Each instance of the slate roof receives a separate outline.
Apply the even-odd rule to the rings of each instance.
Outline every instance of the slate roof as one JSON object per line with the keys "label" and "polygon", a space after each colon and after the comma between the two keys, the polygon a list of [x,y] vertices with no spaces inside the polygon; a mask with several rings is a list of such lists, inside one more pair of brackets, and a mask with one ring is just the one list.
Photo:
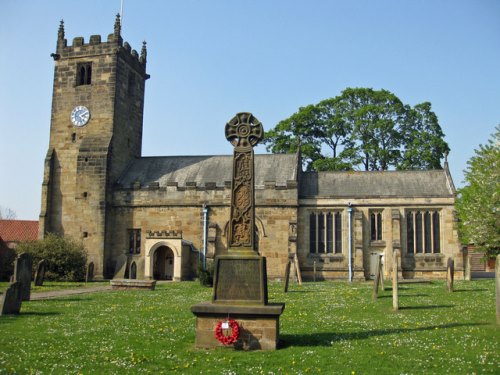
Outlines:
{"label": "slate roof", "polygon": [[[118,181],[118,186],[122,188],[130,188],[132,183],[139,181],[143,187],[156,182],[162,187],[167,186],[167,183],[177,183],[179,187],[186,186],[186,182],[196,182],[197,186],[203,186],[207,183],[215,183],[219,187],[232,180],[232,154],[223,156],[178,156],[156,157],[143,157],[135,160]],[[288,181],[297,181],[298,161],[296,154],[264,154],[255,156],[255,185],[263,188],[265,182],[273,182],[277,185],[285,186]]]}
{"label": "slate roof", "polygon": [[365,171],[345,172],[305,172],[301,174],[300,182],[299,197],[303,198],[310,197],[345,197],[354,198],[387,197],[453,197],[455,192],[451,178],[445,170],[436,170],[422,171],[392,171],[370,172]]}
{"label": "slate roof", "polygon": [[36,240],[38,237],[38,227],[39,223],[38,221],[18,220],[0,220],[0,236],[4,242],[16,242]]}

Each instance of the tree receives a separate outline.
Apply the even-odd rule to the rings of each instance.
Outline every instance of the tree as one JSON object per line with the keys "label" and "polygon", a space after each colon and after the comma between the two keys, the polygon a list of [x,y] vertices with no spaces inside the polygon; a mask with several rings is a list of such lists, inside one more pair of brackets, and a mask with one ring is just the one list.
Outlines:
{"label": "tree", "polygon": [[6,207],[0,206],[0,219],[7,220],[13,220],[15,219],[17,215],[16,215],[15,211],[11,210],[11,209]]}
{"label": "tree", "polygon": [[458,191],[459,195],[456,204],[457,213],[459,220],[459,233],[462,243],[475,245],[477,250],[484,252],[486,256],[495,256],[500,253],[500,125],[497,127],[486,145],[481,145],[475,151],[475,155],[467,162],[467,168],[464,172],[466,185]]}
{"label": "tree", "polygon": [[20,243],[15,249],[18,254],[24,252],[30,253],[33,257],[33,264],[37,264],[40,260],[45,259],[47,263],[47,270],[45,274],[46,279],[52,281],[80,281],[84,279],[85,273],[85,267],[87,260],[87,256],[82,244],[72,239],[52,234],[48,234],[45,239]]}
{"label": "tree", "polygon": [[300,149],[304,161],[308,170],[345,170],[360,169],[369,170],[441,168],[440,161],[449,150],[436,116],[431,110],[431,103],[423,103],[412,107],[404,104],[392,93],[386,90],[374,90],[370,88],[347,88],[337,97],[324,100],[317,104],[299,108],[299,111],[266,133],[265,141],[268,151],[275,153],[293,153]]}

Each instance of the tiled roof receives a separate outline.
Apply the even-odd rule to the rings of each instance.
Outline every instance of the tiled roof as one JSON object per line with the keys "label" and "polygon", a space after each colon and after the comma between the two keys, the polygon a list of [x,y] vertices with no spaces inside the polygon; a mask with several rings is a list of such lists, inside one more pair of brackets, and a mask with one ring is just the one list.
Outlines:
{"label": "tiled roof", "polygon": [[[219,186],[224,186],[225,182],[232,180],[232,167],[233,155],[225,156],[181,156],[159,157],[144,157],[135,160],[130,167],[119,180],[118,185],[122,188],[129,188],[131,184],[137,181],[143,186],[147,186],[151,183],[157,182],[161,188],[169,183],[175,182],[180,186],[184,186],[190,182],[196,182],[199,187],[207,183],[215,183]],[[264,187],[265,182],[274,182],[278,185],[286,185],[288,181],[297,181],[298,163],[297,154],[260,154],[255,156],[255,185]]]}
{"label": "tiled roof", "polygon": [[35,240],[38,238],[38,227],[39,223],[38,221],[20,220],[0,220],[0,236],[4,242],[17,242]]}
{"label": "tiled roof", "polygon": [[301,175],[299,195],[304,198],[309,197],[350,197],[354,198],[373,197],[451,197],[455,194],[452,183],[447,177],[445,170],[413,171],[352,172],[306,172]]}

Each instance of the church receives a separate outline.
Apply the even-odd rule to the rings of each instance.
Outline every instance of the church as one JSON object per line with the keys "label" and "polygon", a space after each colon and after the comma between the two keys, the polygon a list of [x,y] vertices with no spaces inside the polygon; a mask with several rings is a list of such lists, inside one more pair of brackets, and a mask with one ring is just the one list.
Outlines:
{"label": "church", "polygon": [[[120,19],[117,15],[112,33],[104,40],[98,35],[91,35],[87,43],[83,37],[76,37],[68,45],[62,21],[58,30],[56,51],[51,55],[55,63],[49,147],[44,162],[39,238],[50,232],[82,240],[97,278],[109,279],[114,277],[165,280],[187,280],[195,278],[199,265],[227,252],[228,225],[231,199],[232,155],[142,157],[143,114],[145,93],[147,54],[146,43],[138,53],[121,36]],[[456,274],[463,274],[463,262],[454,208],[456,193],[446,160],[442,170],[363,172],[303,172],[300,154],[264,154],[255,156],[255,241],[259,254],[266,257],[268,279],[284,278],[286,265],[291,254],[297,257],[303,279],[368,279],[374,276],[376,259],[382,254],[384,274],[389,275],[392,269],[392,253],[397,250],[401,253],[399,269],[403,278],[445,278],[447,259],[454,258]]]}

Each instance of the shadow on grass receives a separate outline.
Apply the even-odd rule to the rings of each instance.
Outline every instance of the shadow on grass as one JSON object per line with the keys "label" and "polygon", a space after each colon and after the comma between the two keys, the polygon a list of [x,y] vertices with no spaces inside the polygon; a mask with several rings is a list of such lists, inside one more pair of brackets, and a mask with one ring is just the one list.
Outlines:
{"label": "shadow on grass", "polygon": [[[403,294],[399,294],[399,297],[429,297],[429,295],[425,294],[409,294],[407,295]],[[392,299],[392,294],[388,295],[386,295],[378,296],[379,299],[384,298],[388,298]]]}
{"label": "shadow on grass", "polygon": [[482,292],[489,291],[486,289],[460,289],[452,291],[455,293],[468,292]]}
{"label": "shadow on grass", "polygon": [[456,307],[453,305],[425,305],[421,306],[403,306],[398,308],[401,310],[419,310],[432,309],[447,308],[451,308]]}
{"label": "shadow on grass", "polygon": [[460,327],[480,326],[488,324],[485,323],[454,323],[450,324],[436,325],[426,327],[412,328],[385,329],[379,330],[371,330],[356,332],[346,332],[342,333],[328,332],[322,332],[306,334],[280,334],[280,348],[282,349],[295,346],[299,347],[320,346],[330,346],[336,342],[348,340],[362,340],[374,337],[396,334],[401,334],[414,332],[429,331],[437,329],[446,329]]}
{"label": "shadow on grass", "polygon": [[7,319],[2,319],[5,318],[22,318],[26,316],[41,316],[39,317],[46,316],[52,316],[61,315],[61,313],[57,312],[24,312],[21,310],[22,311],[18,314],[8,314],[0,316],[0,324],[5,323],[13,320]]}
{"label": "shadow on grass", "polygon": [[63,297],[49,298],[33,299],[25,302],[37,302],[41,301],[50,302],[52,301],[57,302],[74,302],[87,301],[91,300],[91,298],[85,297],[78,298],[74,297],[70,298],[62,296]]}

